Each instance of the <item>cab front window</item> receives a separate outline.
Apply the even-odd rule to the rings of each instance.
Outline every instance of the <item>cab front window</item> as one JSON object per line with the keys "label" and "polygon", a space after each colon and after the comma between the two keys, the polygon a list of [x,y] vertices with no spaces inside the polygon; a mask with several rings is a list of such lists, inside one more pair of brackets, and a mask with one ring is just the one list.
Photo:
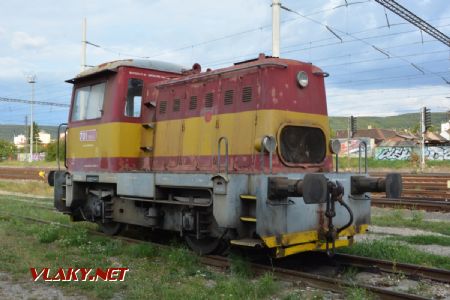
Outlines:
{"label": "cab front window", "polygon": [[285,164],[294,166],[300,164],[319,164],[324,160],[326,153],[326,139],[322,130],[314,127],[296,126],[289,125],[282,128],[280,135],[280,146],[279,150],[281,155],[281,159]]}
{"label": "cab front window", "polygon": [[76,89],[75,94],[75,98],[72,113],[71,120],[74,121],[86,120],[100,118],[102,114],[106,83],[102,82],[97,84],[85,86],[80,87]]}

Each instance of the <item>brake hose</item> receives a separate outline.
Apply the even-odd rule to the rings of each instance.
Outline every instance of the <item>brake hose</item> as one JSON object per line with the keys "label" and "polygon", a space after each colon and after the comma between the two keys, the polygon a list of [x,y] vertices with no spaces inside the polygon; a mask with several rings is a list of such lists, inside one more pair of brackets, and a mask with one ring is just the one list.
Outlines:
{"label": "brake hose", "polygon": [[349,213],[350,217],[350,219],[348,223],[342,227],[336,230],[336,236],[339,236],[339,233],[346,229],[346,228],[350,227],[353,222],[354,216],[353,218],[353,213],[349,206],[342,200],[342,197],[338,197],[337,201],[343,206],[346,208]]}

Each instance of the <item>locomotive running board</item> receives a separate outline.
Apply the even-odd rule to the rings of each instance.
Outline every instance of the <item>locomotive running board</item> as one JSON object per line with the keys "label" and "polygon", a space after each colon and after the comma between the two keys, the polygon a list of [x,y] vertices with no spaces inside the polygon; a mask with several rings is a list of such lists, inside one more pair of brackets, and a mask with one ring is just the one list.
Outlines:
{"label": "locomotive running board", "polygon": [[258,248],[263,247],[263,241],[259,239],[253,239],[245,238],[243,239],[236,240],[232,240],[231,239],[230,244],[237,246],[250,247],[254,248]]}

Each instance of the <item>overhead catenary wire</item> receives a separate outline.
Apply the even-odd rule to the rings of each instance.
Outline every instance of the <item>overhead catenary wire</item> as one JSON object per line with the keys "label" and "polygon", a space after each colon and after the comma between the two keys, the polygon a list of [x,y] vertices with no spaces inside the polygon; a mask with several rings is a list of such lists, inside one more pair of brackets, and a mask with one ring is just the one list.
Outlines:
{"label": "overhead catenary wire", "polygon": [[53,102],[43,101],[35,101],[20,99],[16,99],[10,98],[0,97],[0,101],[3,102],[12,102],[16,103],[33,104],[51,106],[68,107],[71,105],[67,104]]}
{"label": "overhead catenary wire", "polygon": [[[365,44],[386,55],[386,56],[394,58],[399,59],[409,64],[413,63],[409,61],[402,57],[394,55],[386,50],[380,48],[360,38],[353,35],[327,25],[310,17],[304,15],[298,12],[281,5],[281,8],[285,10],[301,16],[306,19],[310,20],[310,21],[322,26],[323,27],[327,28],[328,27],[332,28],[333,30]],[[423,68],[423,71],[434,75],[440,78],[448,84],[450,84],[450,82],[444,77],[436,73]]]}

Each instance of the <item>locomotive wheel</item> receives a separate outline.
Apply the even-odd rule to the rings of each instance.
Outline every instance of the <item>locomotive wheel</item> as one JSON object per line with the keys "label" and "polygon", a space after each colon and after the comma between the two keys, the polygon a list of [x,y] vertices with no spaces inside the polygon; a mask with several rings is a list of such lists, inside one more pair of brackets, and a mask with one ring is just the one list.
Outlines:
{"label": "locomotive wheel", "polygon": [[191,235],[185,235],[185,240],[189,247],[196,253],[200,255],[205,255],[214,253],[215,251],[220,249],[223,248],[223,243],[222,239],[219,238],[207,237],[201,239],[197,239],[195,236]]}
{"label": "locomotive wheel", "polygon": [[101,231],[107,235],[111,236],[119,234],[124,228],[125,226],[124,224],[116,222],[112,222],[104,223],[98,222]]}

